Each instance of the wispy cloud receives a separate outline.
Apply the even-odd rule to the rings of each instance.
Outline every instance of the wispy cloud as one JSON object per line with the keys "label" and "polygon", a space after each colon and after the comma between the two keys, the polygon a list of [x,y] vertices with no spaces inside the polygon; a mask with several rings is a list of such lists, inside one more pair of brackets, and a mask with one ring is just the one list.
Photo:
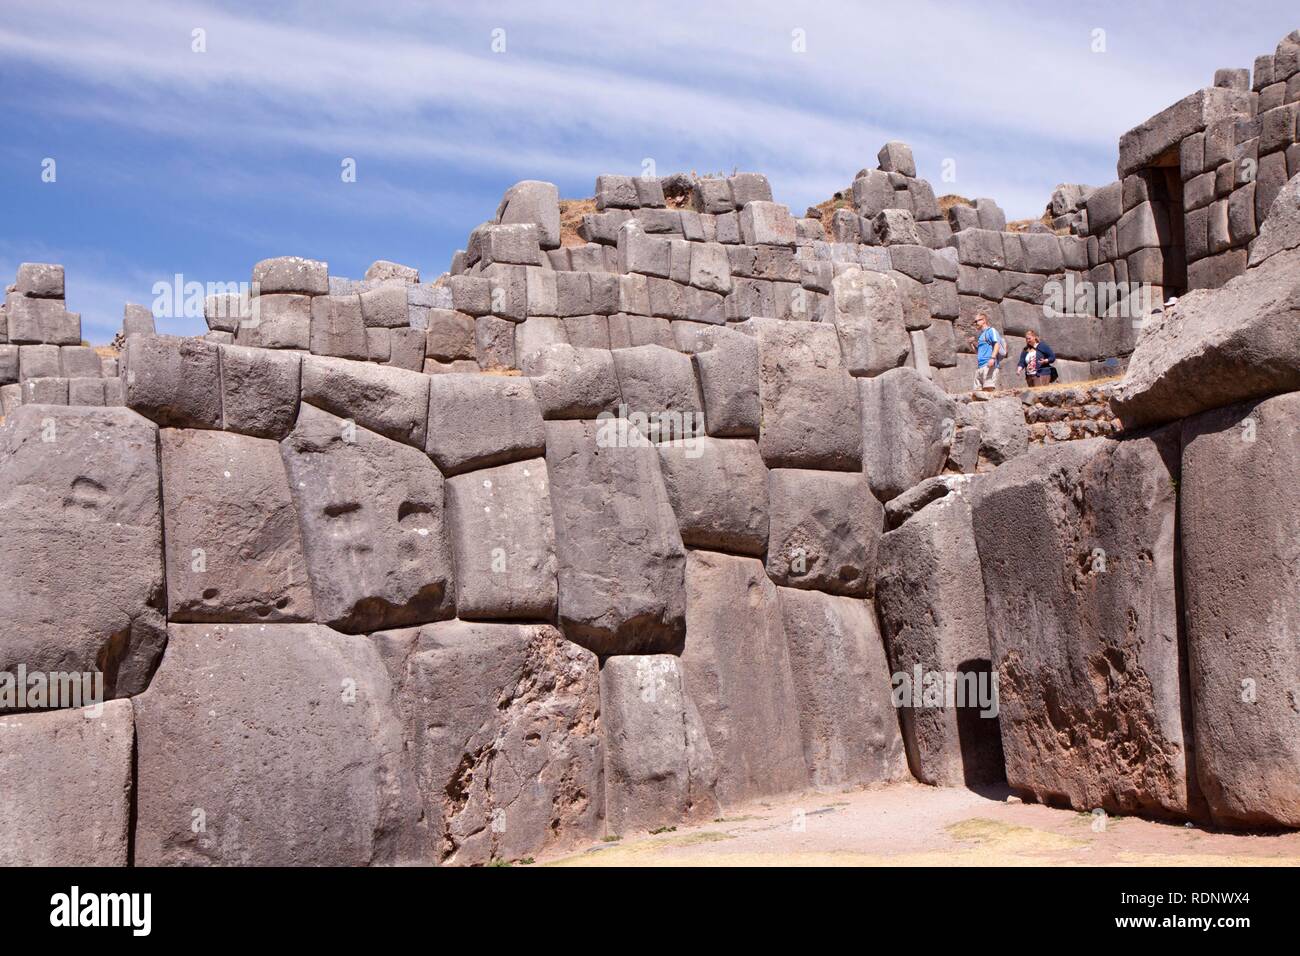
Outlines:
{"label": "wispy cloud", "polygon": [[[123,244],[159,231],[142,272],[170,252],[194,266],[205,249],[216,270],[247,269],[240,256],[319,250],[354,269],[397,246],[436,274],[473,225],[492,214],[503,187],[520,178],[552,179],[569,195],[587,194],[599,172],[639,172],[647,158],[661,171],[748,168],[768,173],[778,198],[799,211],[845,185],[887,139],[906,139],[938,191],[993,196],[1014,216],[1037,215],[1057,182],[1111,180],[1118,134],[1209,80],[1216,65],[1247,65],[1293,26],[1294,12],[1271,0],[1253,4],[1251,18],[1223,17],[1219,4],[1098,4],[1060,11],[1020,2],[961,5],[924,0],[881,6],[834,0],[813,6],[772,1],[708,3],[506,2],[483,6],[406,0],[361,8],[341,2],[256,3],[143,0],[126,5],[49,0],[7,0],[0,41],[0,105],[30,121],[0,152],[0,171],[10,175],[56,147],[74,156],[91,204],[117,219]],[[357,159],[358,183],[340,189],[341,158]],[[44,224],[28,229],[19,217],[15,238],[51,238]],[[146,208],[124,212],[113,201],[130,197]],[[940,180],[945,160],[958,171],[955,183]],[[1104,31],[1104,52],[1094,52],[1097,30]],[[199,29],[207,51],[191,49]]]}

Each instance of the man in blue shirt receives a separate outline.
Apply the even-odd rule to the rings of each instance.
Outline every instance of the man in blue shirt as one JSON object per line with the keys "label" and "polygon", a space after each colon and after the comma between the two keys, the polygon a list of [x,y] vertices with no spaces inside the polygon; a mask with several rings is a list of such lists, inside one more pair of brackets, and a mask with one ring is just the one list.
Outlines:
{"label": "man in blue shirt", "polygon": [[979,311],[975,318],[978,335],[977,342],[977,367],[975,379],[975,390],[995,390],[997,386],[998,370],[1000,362],[1007,352],[1001,335],[989,322],[987,314]]}

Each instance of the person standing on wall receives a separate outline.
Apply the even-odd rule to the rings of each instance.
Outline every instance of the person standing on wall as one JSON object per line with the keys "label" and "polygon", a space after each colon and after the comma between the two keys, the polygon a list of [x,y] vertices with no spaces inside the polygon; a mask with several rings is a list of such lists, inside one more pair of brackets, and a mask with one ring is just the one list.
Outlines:
{"label": "person standing on wall", "polygon": [[1030,387],[1046,385],[1056,380],[1058,374],[1054,364],[1056,356],[1053,350],[1039,338],[1036,330],[1030,329],[1025,332],[1026,343],[1019,358],[1018,367],[1025,377],[1026,382]]}
{"label": "person standing on wall", "polygon": [[974,317],[978,334],[977,343],[977,367],[975,379],[975,391],[991,391],[997,388],[998,371],[1001,359],[1006,356],[1005,342],[998,330],[991,325],[986,313],[980,312]]}

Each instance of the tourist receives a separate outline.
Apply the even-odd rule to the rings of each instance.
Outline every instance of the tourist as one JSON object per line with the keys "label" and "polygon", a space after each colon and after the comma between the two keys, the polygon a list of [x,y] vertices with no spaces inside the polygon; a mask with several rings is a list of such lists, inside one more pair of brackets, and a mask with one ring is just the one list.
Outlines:
{"label": "tourist", "polygon": [[1031,329],[1025,332],[1026,343],[1019,358],[1018,367],[1024,375],[1027,384],[1032,387],[1046,385],[1056,380],[1058,374],[1054,364],[1056,356],[1052,348],[1042,341],[1035,330]]}
{"label": "tourist", "polygon": [[980,312],[974,317],[978,333],[977,344],[977,369],[975,379],[975,391],[985,390],[990,391],[997,389],[998,371],[1001,359],[1006,356],[1006,344],[999,332],[990,324],[986,313]]}

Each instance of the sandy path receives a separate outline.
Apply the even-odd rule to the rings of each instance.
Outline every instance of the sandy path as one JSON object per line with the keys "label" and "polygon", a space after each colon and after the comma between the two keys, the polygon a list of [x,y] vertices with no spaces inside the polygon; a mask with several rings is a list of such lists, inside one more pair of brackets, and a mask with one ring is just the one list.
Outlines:
{"label": "sandy path", "polygon": [[935,789],[911,782],[875,789],[777,799],[730,810],[723,819],[701,826],[684,826],[656,835],[641,833],[575,851],[543,856],[536,862],[570,866],[882,865],[1009,865],[1060,866],[1133,865],[1169,866],[1300,865],[1300,833],[1242,835],[1112,816],[1096,829],[1092,815],[1017,802],[958,789]]}

